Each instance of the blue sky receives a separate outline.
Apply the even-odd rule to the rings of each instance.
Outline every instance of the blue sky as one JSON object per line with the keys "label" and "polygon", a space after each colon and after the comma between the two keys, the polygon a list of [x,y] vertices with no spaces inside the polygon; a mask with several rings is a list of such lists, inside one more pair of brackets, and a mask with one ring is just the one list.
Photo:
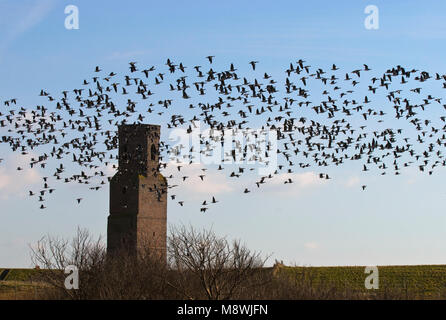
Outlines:
{"label": "blue sky", "polygon": [[[215,54],[215,65],[228,66],[232,61],[242,73],[250,70],[249,61],[258,59],[261,70],[280,77],[289,64],[301,58],[311,65],[329,68],[334,63],[344,70],[353,70],[365,63],[380,73],[398,64],[445,74],[446,3],[442,1],[238,1],[179,1],[175,2],[135,1],[0,1],[0,101],[16,97],[21,105],[33,107],[43,102],[37,97],[42,88],[59,96],[62,90],[79,87],[84,78],[91,77],[95,66],[115,72],[127,72],[129,60],[144,65],[163,66],[168,57],[189,66],[206,63],[206,56]],[[221,202],[204,216],[195,206],[179,208],[174,201],[168,203],[168,223],[182,222],[214,229],[217,233],[244,240],[248,246],[290,264],[317,265],[446,264],[446,220],[443,209],[446,198],[444,186],[445,169],[438,169],[433,176],[421,175],[416,168],[408,168],[399,176],[381,176],[375,172],[362,173],[362,164],[350,163],[342,167],[325,170],[333,179],[326,183],[314,179],[317,169],[296,172],[297,183],[290,190],[277,185],[260,192],[243,195],[237,186],[223,176],[215,175],[209,190],[215,191]],[[19,173],[13,169],[22,160],[1,144],[0,157],[6,159],[0,166],[0,267],[30,267],[28,244],[34,243],[47,233],[70,237],[78,226],[87,228],[96,235],[105,235],[108,210],[108,189],[93,194],[78,186],[63,185],[48,203],[48,209],[42,211],[26,196],[28,185],[39,184],[39,172],[27,171]],[[364,8],[371,3],[379,8],[380,27],[377,31],[364,28]],[[69,3],[79,7],[79,30],[66,30],[64,9]],[[184,187],[184,198],[201,199],[206,191]],[[80,205],[74,205],[73,194],[85,197]],[[147,122],[158,123],[163,121],[154,116]],[[366,193],[359,187],[367,183]]]}

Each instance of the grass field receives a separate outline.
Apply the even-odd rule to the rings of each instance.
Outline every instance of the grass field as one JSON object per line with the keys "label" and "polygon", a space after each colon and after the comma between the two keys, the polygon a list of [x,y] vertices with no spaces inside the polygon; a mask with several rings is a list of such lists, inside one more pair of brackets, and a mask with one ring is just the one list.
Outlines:
{"label": "grass field", "polygon": [[[332,286],[341,289],[347,288],[356,291],[362,291],[367,294],[390,292],[397,292],[400,299],[446,299],[446,265],[421,265],[419,266],[379,266],[379,290],[369,290],[365,289],[364,282],[368,274],[364,273],[366,267],[360,266],[336,267],[297,267],[281,266],[275,269],[276,274],[288,276],[292,279],[300,279],[304,278],[311,283],[312,287],[317,288],[321,286]],[[42,289],[45,285],[31,280],[37,270],[33,269],[11,269],[4,281],[0,281],[0,299],[33,299],[38,297],[38,291]],[[0,274],[4,270],[0,268]]]}
{"label": "grass field", "polygon": [[[36,273],[36,269],[8,269],[10,270],[8,274],[4,280],[9,281],[27,281]],[[3,272],[4,268],[0,268],[0,274]]]}
{"label": "grass field", "polygon": [[[0,281],[0,300],[29,299],[36,299],[40,290],[46,285],[38,282],[32,281],[32,276],[35,275],[36,271],[35,269],[11,269],[4,280],[5,281]],[[3,272],[4,268],[0,268],[0,274]]]}
{"label": "grass field", "polygon": [[[420,265],[418,266],[378,266],[379,276],[379,288],[375,291],[382,293],[385,291],[397,291],[403,294],[403,298],[431,299],[446,298],[446,265]],[[370,293],[372,291],[366,289],[364,283],[368,274],[365,274],[365,267],[361,266],[353,266],[349,267],[281,267],[279,272],[299,278],[302,274],[306,273],[309,280],[316,287],[320,285],[331,285],[338,288],[349,288]]]}

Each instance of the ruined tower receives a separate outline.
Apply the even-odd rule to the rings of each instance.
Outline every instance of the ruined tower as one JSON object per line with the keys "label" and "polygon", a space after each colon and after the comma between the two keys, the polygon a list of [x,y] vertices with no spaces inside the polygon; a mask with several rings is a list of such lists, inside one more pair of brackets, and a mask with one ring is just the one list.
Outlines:
{"label": "ruined tower", "polygon": [[119,166],[118,171],[110,181],[110,214],[108,218],[107,239],[107,252],[112,253],[118,249],[125,248],[136,254],[143,246],[148,247],[165,259],[166,254],[167,218],[167,184],[166,180],[159,171],[159,154],[160,126],[154,125],[132,124],[134,125],[120,125],[118,129],[119,149]]}

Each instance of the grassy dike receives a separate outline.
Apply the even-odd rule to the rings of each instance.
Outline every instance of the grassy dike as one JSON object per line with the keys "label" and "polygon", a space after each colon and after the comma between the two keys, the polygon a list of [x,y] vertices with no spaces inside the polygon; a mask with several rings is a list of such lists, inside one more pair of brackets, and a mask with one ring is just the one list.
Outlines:
{"label": "grassy dike", "polygon": [[[379,278],[379,290],[367,290],[364,283],[367,276],[364,266],[308,267],[294,267],[277,265],[273,268],[267,268],[273,272],[276,277],[285,277],[291,281],[304,282],[316,290],[320,288],[333,287],[342,290],[349,290],[363,293],[365,298],[375,294],[381,298],[398,299],[446,299],[446,265],[393,266],[378,266]],[[4,281],[0,281],[0,299],[35,299],[39,297],[39,290],[44,290],[45,284],[33,281],[33,276],[39,271],[35,269],[11,269]],[[4,269],[0,268],[0,274]]]}

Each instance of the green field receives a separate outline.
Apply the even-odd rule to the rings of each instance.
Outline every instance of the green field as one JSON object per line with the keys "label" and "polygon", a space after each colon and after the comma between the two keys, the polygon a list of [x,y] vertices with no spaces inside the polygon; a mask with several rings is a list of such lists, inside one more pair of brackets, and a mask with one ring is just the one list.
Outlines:
{"label": "green field", "polygon": [[[8,274],[4,280],[9,281],[27,281],[36,273],[36,269],[27,269],[21,268],[23,269],[10,269],[9,273]],[[0,268],[0,274],[3,272],[4,268]]]}
{"label": "green field", "polygon": [[[40,283],[31,281],[34,274],[35,276],[36,270],[34,269],[10,269],[9,273],[3,281],[0,281],[0,300],[7,299],[7,300],[22,299],[34,299],[38,297],[39,290],[45,286]],[[0,268],[0,274],[3,272],[4,268]]]}
{"label": "green field", "polygon": [[314,286],[332,286],[338,288],[347,288],[368,293],[375,291],[380,293],[389,292],[397,292],[404,298],[433,299],[446,298],[446,265],[421,265],[417,266],[378,266],[379,276],[379,289],[375,290],[367,290],[364,283],[367,276],[364,266],[338,267],[281,267],[279,272],[300,280],[304,274],[307,281],[311,281]]}
{"label": "green field", "polygon": [[[368,275],[364,273],[366,267],[360,266],[336,267],[298,267],[280,266],[273,269],[276,276],[285,276],[292,281],[304,281],[316,290],[323,287],[335,288],[339,290],[347,290],[359,292],[363,292],[364,296],[376,294],[379,298],[418,299],[446,299],[446,265],[421,265],[419,266],[378,266],[379,274],[379,289],[375,290],[369,290],[365,289],[364,281]],[[36,274],[37,270],[33,269],[11,269],[5,280],[0,282],[0,299],[32,299],[36,294],[36,289],[43,285],[32,281],[32,276]],[[0,268],[0,273],[4,270]]]}

